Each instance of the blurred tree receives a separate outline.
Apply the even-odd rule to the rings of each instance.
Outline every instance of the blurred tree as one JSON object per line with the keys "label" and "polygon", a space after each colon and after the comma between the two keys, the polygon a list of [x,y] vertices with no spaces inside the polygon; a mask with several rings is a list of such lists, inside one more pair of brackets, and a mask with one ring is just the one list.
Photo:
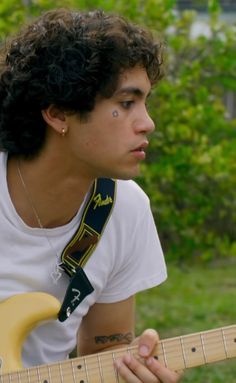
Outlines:
{"label": "blurred tree", "polygon": [[227,111],[222,101],[224,92],[228,89],[236,90],[236,35],[235,26],[227,25],[220,21],[220,9],[217,1],[209,1],[209,22],[210,32],[209,36],[200,35],[196,39],[191,39],[191,28],[198,14],[188,11],[176,14],[175,21],[166,32],[166,39],[168,43],[168,65],[166,79],[159,85],[152,100],[151,111],[157,124],[156,139],[152,140],[149,164],[144,166],[145,177],[141,180],[154,203],[154,213],[158,221],[163,244],[170,258],[180,261],[189,259],[192,263],[194,257],[203,260],[208,260],[236,255],[236,198],[235,194],[236,178],[235,174],[236,166],[235,156],[236,142],[236,121],[228,120]]}
{"label": "blurred tree", "polygon": [[[39,15],[42,11],[46,11],[55,7],[55,0],[1,0],[0,5],[0,40],[4,39],[8,35],[15,32],[15,31],[19,30],[20,26],[35,16]],[[71,6],[72,2],[69,0],[57,0],[56,6],[59,7]]]}

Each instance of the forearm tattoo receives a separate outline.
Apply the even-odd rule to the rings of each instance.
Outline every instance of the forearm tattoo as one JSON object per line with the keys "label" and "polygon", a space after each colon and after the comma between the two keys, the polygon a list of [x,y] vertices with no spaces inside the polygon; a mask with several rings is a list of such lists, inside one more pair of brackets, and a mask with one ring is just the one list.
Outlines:
{"label": "forearm tattoo", "polygon": [[129,333],[121,334],[121,333],[109,335],[110,336],[96,336],[95,339],[95,343],[99,344],[114,343],[120,343],[120,342],[129,344],[134,338],[132,333],[131,332],[127,332]]}

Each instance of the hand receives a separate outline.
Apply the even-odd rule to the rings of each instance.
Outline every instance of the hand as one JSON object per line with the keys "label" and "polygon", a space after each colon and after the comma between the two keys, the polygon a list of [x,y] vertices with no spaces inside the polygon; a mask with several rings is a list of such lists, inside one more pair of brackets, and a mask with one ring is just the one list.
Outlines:
{"label": "hand", "polygon": [[115,364],[119,374],[127,383],[176,383],[181,379],[181,374],[171,370],[167,368],[153,357],[152,355],[155,349],[159,339],[158,335],[155,330],[150,329],[145,331],[144,331],[142,335],[134,340],[131,345],[138,344],[139,356],[141,358],[137,358],[130,354],[125,354],[121,359],[117,360]]}

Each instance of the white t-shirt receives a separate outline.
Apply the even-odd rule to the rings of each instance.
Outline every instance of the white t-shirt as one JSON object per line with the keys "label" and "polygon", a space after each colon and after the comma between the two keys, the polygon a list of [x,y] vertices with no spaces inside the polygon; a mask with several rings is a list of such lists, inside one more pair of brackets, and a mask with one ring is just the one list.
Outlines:
{"label": "white t-shirt", "polygon": [[[94,288],[94,292],[86,297],[69,318],[63,324],[57,320],[45,323],[31,332],[23,347],[23,363],[25,367],[49,363],[66,359],[75,346],[76,342],[76,334],[82,318],[95,302],[106,303],[116,302],[125,299],[139,291],[158,285],[166,279],[166,268],[162,251],[150,207],[148,197],[134,181],[118,181],[116,199],[112,214],[106,226],[102,236],[94,252],[85,266],[84,270]],[[0,300],[19,293],[37,291],[46,292],[56,296],[62,303],[69,279],[65,273],[55,285],[50,275],[57,261],[57,255],[61,253],[78,227],[83,210],[82,206],[77,215],[66,225],[57,228],[47,229],[31,228],[24,223],[15,210],[9,195],[6,178],[6,171],[7,155],[0,152],[0,170],[1,174],[0,201]]]}

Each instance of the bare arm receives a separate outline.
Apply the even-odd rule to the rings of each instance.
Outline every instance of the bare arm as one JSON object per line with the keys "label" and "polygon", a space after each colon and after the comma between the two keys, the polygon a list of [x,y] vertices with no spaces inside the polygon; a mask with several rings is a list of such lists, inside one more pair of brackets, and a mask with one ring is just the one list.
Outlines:
{"label": "bare arm", "polygon": [[78,354],[81,355],[89,354],[101,351],[110,348],[120,347],[123,345],[129,344],[134,338],[135,315],[135,300],[133,296],[121,302],[107,304],[100,304],[98,303],[91,307],[87,315],[83,318],[78,335]]}
{"label": "bare arm", "polygon": [[121,347],[129,343],[138,344],[139,348],[140,361],[131,355],[126,353],[123,357],[118,359],[115,365],[121,377],[128,383],[177,383],[180,379],[180,374],[168,369],[152,357],[153,353],[158,341],[158,334],[153,330],[146,330],[140,337],[133,340],[134,336],[135,318],[135,300],[133,296],[125,300],[120,302],[109,304],[95,304],[84,318],[82,322],[78,336],[78,354],[81,355],[89,354],[113,348]]}

